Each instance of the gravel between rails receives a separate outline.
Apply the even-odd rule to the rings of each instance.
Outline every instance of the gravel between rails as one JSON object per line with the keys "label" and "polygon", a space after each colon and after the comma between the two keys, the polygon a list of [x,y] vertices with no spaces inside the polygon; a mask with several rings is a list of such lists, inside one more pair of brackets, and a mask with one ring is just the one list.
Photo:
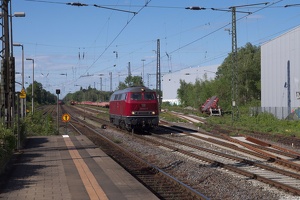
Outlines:
{"label": "gravel between rails", "polygon": [[[101,131],[105,136],[110,138],[124,147],[125,147],[149,162],[154,164],[177,178],[183,182],[191,186],[213,200],[223,199],[238,200],[242,199],[245,200],[251,199],[282,200],[300,200],[300,196],[295,196],[270,186],[234,173],[220,168],[213,167],[204,162],[203,162],[189,158],[171,150],[156,146],[150,144],[134,137],[129,134],[125,134],[116,130],[106,129],[105,131]],[[193,127],[182,123],[176,125],[184,126],[187,125],[188,128],[195,128]],[[181,140],[192,140],[187,137],[180,137]],[[166,135],[166,137],[173,137],[170,135]],[[199,141],[193,140],[199,144]]]}
{"label": "gravel between rails", "polygon": [[[107,129],[104,133],[107,137],[113,138],[113,140],[118,142],[121,145],[134,152],[144,159],[154,164],[176,177],[183,182],[191,186],[212,199],[248,200],[257,199],[264,199],[268,200],[273,199],[278,199],[282,200],[286,199],[293,200],[300,199],[300,197],[289,194],[254,180],[250,180],[244,177],[220,168],[215,168],[204,162],[197,161],[165,148],[154,146],[146,142],[144,142],[128,134],[121,133],[117,131]],[[179,139],[185,140],[186,136]],[[198,144],[200,142],[195,140]]]}

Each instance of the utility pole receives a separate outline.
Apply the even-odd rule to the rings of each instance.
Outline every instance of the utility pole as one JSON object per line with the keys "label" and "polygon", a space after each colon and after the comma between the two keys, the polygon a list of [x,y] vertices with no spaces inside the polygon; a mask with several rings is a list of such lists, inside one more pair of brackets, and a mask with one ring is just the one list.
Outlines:
{"label": "utility pole", "polygon": [[110,80],[110,92],[112,92],[112,72],[109,72]]}
{"label": "utility pole", "polygon": [[131,69],[130,62],[128,62],[128,75],[130,78],[131,74]]}
{"label": "utility pole", "polygon": [[[239,71],[237,60],[237,43],[236,18],[236,12],[251,14],[251,12],[237,11],[236,10],[236,8],[253,6],[262,5],[266,5],[269,3],[267,2],[265,3],[249,4],[245,5],[235,6],[229,7],[229,9],[225,9],[211,8],[210,9],[214,11],[223,11],[228,12],[229,10],[232,14],[232,28],[231,32],[232,36],[232,81],[231,85],[232,101],[232,123],[235,119],[236,121],[239,117],[239,111],[237,102],[238,100],[238,69]],[[186,7],[186,9],[193,10],[206,10],[207,8],[196,6],[189,6],[191,7]]]}
{"label": "utility pole", "polygon": [[100,91],[102,91],[102,77],[100,77]]}
{"label": "utility pole", "polygon": [[161,78],[160,61],[160,39],[157,39],[157,52],[156,50],[157,56],[157,60],[156,77],[156,90],[159,96],[159,110],[161,110],[162,99],[161,84]]}
{"label": "utility pole", "polygon": [[237,76],[238,78],[237,73],[238,68],[237,63],[237,46],[236,19],[236,7],[231,7],[232,17],[232,121],[233,121],[239,118],[239,111],[237,103],[238,97]]}
{"label": "utility pole", "polygon": [[142,74],[142,78],[144,84],[144,63],[146,60],[145,59],[141,59],[141,60],[143,63],[142,70],[143,68]]}

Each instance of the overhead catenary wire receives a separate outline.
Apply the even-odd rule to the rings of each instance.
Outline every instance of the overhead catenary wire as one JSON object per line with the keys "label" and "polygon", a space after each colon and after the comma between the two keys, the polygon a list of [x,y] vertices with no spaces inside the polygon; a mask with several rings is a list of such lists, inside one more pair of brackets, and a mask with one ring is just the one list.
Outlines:
{"label": "overhead catenary wire", "polygon": [[[174,53],[191,45],[197,42],[206,38],[211,35],[212,35],[217,32],[224,29],[226,27],[232,24],[233,23],[229,22],[228,23],[206,34],[202,36],[201,37],[194,40],[179,47],[178,48],[168,52],[169,55]],[[279,0],[271,3],[267,3],[267,2],[261,4],[265,4],[265,6],[261,7],[258,9],[252,12],[243,12],[247,14],[247,15],[241,17],[236,20],[237,21],[239,21],[253,14],[270,7],[283,1],[284,0]],[[145,65],[148,65],[156,61],[153,60],[151,61],[146,63]],[[209,8],[209,9],[217,11],[219,9],[217,8]],[[202,7],[203,10],[205,10],[207,9]],[[162,58],[167,56],[165,55],[163,55]],[[252,4],[255,5],[259,5],[257,4]],[[223,54],[224,56],[227,54]],[[236,6],[239,7],[241,6]]]}
{"label": "overhead catenary wire", "polygon": [[[218,31],[223,29],[226,26],[230,25],[232,23],[228,23],[223,26],[207,34],[202,36],[197,39],[190,42],[182,45],[178,48],[173,50],[169,50],[168,53],[171,57],[171,54],[175,52],[191,45],[213,34]],[[85,73],[89,71],[91,67],[95,66],[95,62],[96,64],[100,58],[101,59],[102,58],[104,53],[110,48],[112,44],[114,44],[117,38],[121,35],[124,30],[123,29],[125,29],[131,21],[133,17],[129,20],[128,20],[124,27],[123,27],[113,40],[110,41],[102,53],[101,52],[99,56],[96,56],[97,59],[90,65]],[[153,6],[147,5],[147,8],[175,8],[177,9],[179,7],[167,7]],[[269,5],[261,9],[265,9],[267,7],[269,7],[281,1],[276,1]],[[55,2],[43,1],[36,1],[39,2],[44,2],[53,3]],[[127,6],[125,5],[117,5],[118,7]],[[60,2],[56,2],[56,3],[65,4],[65,3]],[[242,17],[243,18],[248,16],[249,15]],[[108,5],[103,5],[106,6],[110,6]],[[132,7],[135,7],[133,4]],[[113,5],[113,6],[117,6],[115,5]],[[147,65],[146,62],[145,65]],[[182,9],[184,8],[179,8]],[[137,5],[136,7],[138,7]],[[255,13],[254,11],[253,13]],[[239,18],[238,20],[240,20]],[[76,48],[78,48],[77,46]]]}
{"label": "overhead catenary wire", "polygon": [[138,14],[139,13],[153,0],[147,0],[147,1],[144,6],[143,6],[136,12],[137,14],[134,15],[130,18],[124,26],[119,32],[112,40],[108,45],[93,63],[89,66],[85,73],[98,61],[111,46],[122,33],[130,23],[137,15]]}

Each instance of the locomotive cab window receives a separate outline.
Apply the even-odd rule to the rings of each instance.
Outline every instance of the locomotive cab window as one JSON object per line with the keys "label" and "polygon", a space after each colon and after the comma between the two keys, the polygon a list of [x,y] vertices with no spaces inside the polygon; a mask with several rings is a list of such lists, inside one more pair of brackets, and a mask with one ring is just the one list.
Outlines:
{"label": "locomotive cab window", "polygon": [[144,95],[144,99],[147,100],[154,100],[155,98],[154,94],[152,93],[145,93]]}
{"label": "locomotive cab window", "polygon": [[110,101],[116,100],[115,99],[115,95],[112,95],[110,99]]}
{"label": "locomotive cab window", "polygon": [[118,96],[118,100],[122,100],[122,98],[123,94],[119,94]]}
{"label": "locomotive cab window", "polygon": [[127,94],[125,93],[123,93],[121,99],[122,100],[126,100]]}
{"label": "locomotive cab window", "polygon": [[141,100],[142,98],[142,97],[141,93],[132,93],[131,96],[131,100]]}

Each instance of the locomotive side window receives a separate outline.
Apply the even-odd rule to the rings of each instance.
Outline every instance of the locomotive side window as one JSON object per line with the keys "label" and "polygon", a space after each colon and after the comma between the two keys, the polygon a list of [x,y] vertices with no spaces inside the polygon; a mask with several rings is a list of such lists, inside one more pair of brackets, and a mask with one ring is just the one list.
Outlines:
{"label": "locomotive side window", "polygon": [[115,95],[112,95],[110,99],[110,101],[116,100],[115,99]]}
{"label": "locomotive side window", "polygon": [[154,100],[155,98],[154,94],[152,93],[145,93],[144,95],[144,99],[147,100]]}
{"label": "locomotive side window", "polygon": [[128,93],[123,93],[121,99],[122,100],[126,100],[127,94]]}
{"label": "locomotive side window", "polygon": [[119,94],[118,96],[118,100],[121,100],[122,99],[122,95],[124,94]]}
{"label": "locomotive side window", "polygon": [[141,93],[132,93],[131,96],[131,100],[141,100],[142,98],[142,97]]}

